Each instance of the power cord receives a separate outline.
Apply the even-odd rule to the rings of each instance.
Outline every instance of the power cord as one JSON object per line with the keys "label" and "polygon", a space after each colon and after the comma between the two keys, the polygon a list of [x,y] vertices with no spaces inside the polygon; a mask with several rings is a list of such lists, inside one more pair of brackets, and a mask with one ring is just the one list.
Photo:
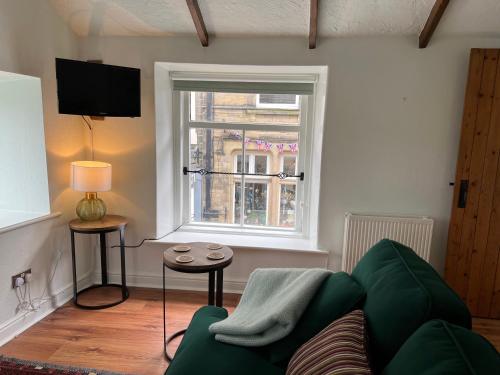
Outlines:
{"label": "power cord", "polygon": [[[51,300],[51,297],[45,297],[49,286],[52,282],[54,278],[64,251],[62,248],[58,252],[56,261],[48,280],[40,297],[32,298],[31,295],[31,280],[27,280],[24,284],[16,287],[15,289],[15,293],[19,303],[17,309],[18,312],[24,312],[25,316],[31,312],[39,310],[43,302]],[[158,238],[146,238],[136,245],[125,245],[124,248],[137,248],[142,246],[144,242],[149,240],[153,241],[162,239],[167,236],[179,230],[185,223],[184,222],[171,231]],[[121,245],[115,245],[110,248],[117,248]]]}
{"label": "power cord", "polygon": [[[43,302],[47,301],[51,299],[51,297],[46,297],[45,299],[45,295],[47,292],[48,287],[52,282],[55,276],[56,272],[64,251],[65,250],[61,249],[58,252],[56,262],[47,282],[42,293],[40,297],[35,298],[31,301],[31,294],[30,294],[29,294],[32,307],[36,310],[38,310]],[[29,293],[30,293],[30,284],[32,283],[28,283]]]}
{"label": "power cord", "polygon": [[31,278],[26,277],[26,282],[22,285],[16,287],[15,292],[19,303],[17,307],[17,312],[24,312],[25,316],[31,312],[39,310],[42,303],[51,299],[50,297],[45,297],[49,286],[52,282],[54,278],[59,264],[63,254],[64,250],[59,250],[55,264],[43,291],[40,297],[32,298],[31,295]]}
{"label": "power cord", "polygon": [[[175,232],[182,227],[185,223],[183,223],[176,227],[176,228],[160,237],[156,238],[145,238],[136,245],[126,245],[123,247],[128,248],[137,248],[141,247],[144,243],[146,241],[154,241],[162,239],[167,236]],[[109,248],[118,248],[121,246],[119,245],[114,245]]]}
{"label": "power cord", "polygon": [[90,131],[91,139],[91,159],[94,160],[94,139],[93,128],[91,124],[89,122],[85,117],[84,115],[80,116],[82,117]]}

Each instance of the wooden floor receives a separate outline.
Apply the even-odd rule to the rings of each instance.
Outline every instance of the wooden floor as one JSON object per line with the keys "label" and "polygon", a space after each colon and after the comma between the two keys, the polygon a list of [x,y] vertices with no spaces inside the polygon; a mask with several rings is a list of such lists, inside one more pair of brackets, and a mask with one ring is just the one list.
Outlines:
{"label": "wooden floor", "polygon": [[487,338],[496,348],[500,353],[500,320],[473,318],[473,330],[478,333]]}
{"label": "wooden floor", "polygon": [[[0,348],[0,354],[17,358],[42,361],[56,364],[95,368],[129,374],[145,374],[152,375],[164,373],[168,365],[163,355],[162,304],[162,295],[160,289],[130,288],[130,298],[123,304],[104,310],[84,310],[77,308],[70,302],[63,306],[7,344]],[[201,306],[207,304],[207,294],[201,292],[167,291],[167,335],[184,328],[188,325],[194,312]],[[119,293],[118,289],[105,288],[105,292],[97,290],[82,295],[78,302],[85,304],[112,301],[112,294]],[[225,294],[224,305],[230,312],[237,305],[240,295]],[[173,341],[169,346],[169,353],[174,354],[181,338]]]}
{"label": "wooden floor", "polygon": [[[163,374],[168,365],[163,356],[162,333],[162,302],[161,289],[130,288],[131,297],[124,303],[110,309],[93,311],[77,309],[69,302],[10,342],[0,348],[0,354],[25,359],[42,361],[51,363],[95,368],[130,374]],[[206,304],[206,293],[179,291],[168,291],[167,296],[168,321],[167,332],[169,334],[186,327],[195,311],[202,305]],[[486,337],[500,350],[500,321],[481,319],[474,319],[474,330]],[[231,312],[239,301],[239,295],[225,295],[225,306]],[[98,299],[107,300],[116,291],[101,293]],[[180,339],[169,346],[170,353],[174,353]],[[79,301],[83,303],[90,302],[83,298]]]}

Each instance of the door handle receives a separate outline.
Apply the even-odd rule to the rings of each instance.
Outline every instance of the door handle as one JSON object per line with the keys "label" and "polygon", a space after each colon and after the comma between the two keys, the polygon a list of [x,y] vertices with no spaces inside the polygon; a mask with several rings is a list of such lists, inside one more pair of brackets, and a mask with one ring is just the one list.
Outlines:
{"label": "door handle", "polygon": [[457,207],[460,208],[465,208],[466,206],[468,190],[469,181],[467,180],[461,180],[460,183],[460,188],[459,192],[458,203]]}

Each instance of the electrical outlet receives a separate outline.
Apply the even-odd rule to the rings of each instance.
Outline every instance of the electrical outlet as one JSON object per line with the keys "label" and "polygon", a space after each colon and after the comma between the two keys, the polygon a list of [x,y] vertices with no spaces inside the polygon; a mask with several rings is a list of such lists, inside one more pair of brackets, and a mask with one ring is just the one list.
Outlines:
{"label": "electrical outlet", "polygon": [[13,276],[12,277],[12,288],[16,289],[16,280],[17,278],[21,278],[24,279],[25,283],[29,280],[26,280],[26,275],[29,274],[31,275],[31,268],[29,269],[24,271],[20,273]]}

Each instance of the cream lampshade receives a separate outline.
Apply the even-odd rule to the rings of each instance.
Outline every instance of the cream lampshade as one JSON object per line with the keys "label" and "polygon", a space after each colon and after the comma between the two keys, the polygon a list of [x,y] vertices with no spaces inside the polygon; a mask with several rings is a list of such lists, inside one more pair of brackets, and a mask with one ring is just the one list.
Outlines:
{"label": "cream lampshade", "polygon": [[111,164],[97,161],[76,161],[71,163],[71,187],[75,190],[85,192],[86,196],[77,204],[76,212],[79,218],[86,221],[100,220],[106,213],[106,207],[103,201],[97,197],[97,192],[107,191],[111,190],[112,170]]}

